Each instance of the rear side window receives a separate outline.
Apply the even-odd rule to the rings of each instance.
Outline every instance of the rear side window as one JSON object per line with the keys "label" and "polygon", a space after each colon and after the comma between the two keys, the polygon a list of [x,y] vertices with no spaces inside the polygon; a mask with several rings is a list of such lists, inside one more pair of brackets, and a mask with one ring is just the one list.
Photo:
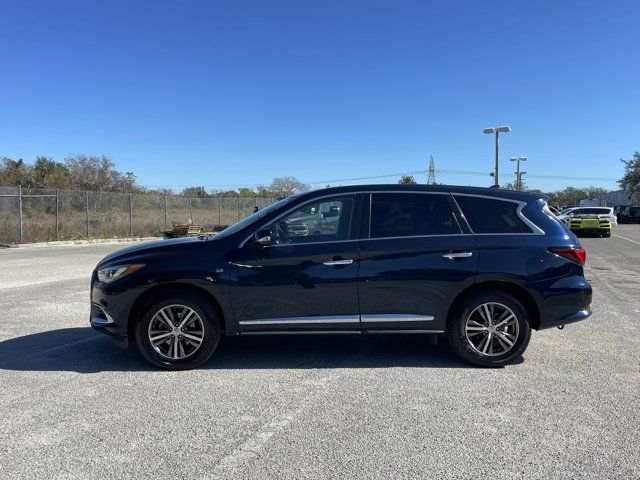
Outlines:
{"label": "rear side window", "polygon": [[455,234],[461,233],[450,206],[447,195],[433,194],[403,193],[377,193],[372,195],[370,238],[434,235]]}
{"label": "rear side window", "polygon": [[460,207],[472,230],[476,233],[532,233],[532,231],[524,222],[517,213],[518,204],[514,202],[480,197],[455,195],[455,198]]}

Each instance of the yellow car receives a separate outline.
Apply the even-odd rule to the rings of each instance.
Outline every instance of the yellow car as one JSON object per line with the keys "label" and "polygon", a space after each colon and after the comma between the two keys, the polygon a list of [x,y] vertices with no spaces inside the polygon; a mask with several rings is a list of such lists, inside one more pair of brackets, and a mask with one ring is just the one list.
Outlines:
{"label": "yellow car", "polygon": [[591,234],[606,237],[610,237],[611,233],[611,221],[608,215],[584,214],[572,216],[564,222],[570,230],[577,234]]}

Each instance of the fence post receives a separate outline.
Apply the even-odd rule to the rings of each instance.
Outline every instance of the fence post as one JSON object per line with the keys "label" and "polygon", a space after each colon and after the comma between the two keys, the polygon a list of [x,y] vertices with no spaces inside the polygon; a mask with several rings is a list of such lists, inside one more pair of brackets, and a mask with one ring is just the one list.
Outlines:
{"label": "fence post", "polygon": [[237,220],[240,220],[240,196],[238,196],[237,207]]}
{"label": "fence post", "polygon": [[221,198],[219,197],[217,198],[218,202],[218,228],[220,228],[221,224]]}
{"label": "fence post", "polygon": [[164,228],[167,229],[167,203],[166,194],[164,197],[163,195],[164,213]]}
{"label": "fence post", "polygon": [[133,236],[132,231],[132,195],[133,194],[129,193],[129,236],[131,237]]}
{"label": "fence post", "polygon": [[89,192],[85,190],[86,208],[86,235],[88,239],[90,235],[89,216]]}
{"label": "fence post", "polygon": [[59,189],[56,189],[55,204],[55,236],[56,240],[59,240]]}
{"label": "fence post", "polygon": [[189,210],[189,223],[192,224],[193,224],[192,206],[192,200],[189,196],[188,200]]}
{"label": "fence post", "polygon": [[20,184],[19,189],[19,229],[20,243],[23,243],[24,239],[24,235],[23,214],[23,207],[22,188]]}

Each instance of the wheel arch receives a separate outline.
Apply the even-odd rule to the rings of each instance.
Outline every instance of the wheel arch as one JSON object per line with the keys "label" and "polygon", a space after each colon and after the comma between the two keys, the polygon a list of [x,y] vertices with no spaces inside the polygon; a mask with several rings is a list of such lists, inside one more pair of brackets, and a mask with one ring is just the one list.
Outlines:
{"label": "wheel arch", "polygon": [[173,294],[183,292],[195,293],[203,297],[213,309],[218,319],[221,334],[224,335],[226,332],[225,318],[223,310],[218,300],[208,291],[195,285],[180,283],[167,283],[152,287],[141,294],[135,301],[129,313],[128,319],[127,330],[129,339],[135,338],[134,331],[137,318],[140,311],[150,298],[165,292]]}
{"label": "wheel arch", "polygon": [[535,299],[526,289],[519,285],[508,281],[483,281],[485,282],[476,283],[459,293],[449,307],[447,315],[447,325],[448,325],[458,305],[466,298],[476,293],[486,291],[501,291],[507,293],[515,298],[522,303],[528,314],[531,322],[531,327],[536,330],[540,327],[540,310]]}

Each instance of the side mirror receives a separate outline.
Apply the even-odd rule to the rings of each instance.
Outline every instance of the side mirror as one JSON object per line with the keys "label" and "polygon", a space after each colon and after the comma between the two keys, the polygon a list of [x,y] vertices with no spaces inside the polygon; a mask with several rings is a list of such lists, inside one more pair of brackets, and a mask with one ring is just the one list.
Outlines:
{"label": "side mirror", "polygon": [[273,244],[273,242],[270,229],[265,228],[261,228],[256,231],[253,235],[253,241],[254,245],[261,246],[268,246]]}

